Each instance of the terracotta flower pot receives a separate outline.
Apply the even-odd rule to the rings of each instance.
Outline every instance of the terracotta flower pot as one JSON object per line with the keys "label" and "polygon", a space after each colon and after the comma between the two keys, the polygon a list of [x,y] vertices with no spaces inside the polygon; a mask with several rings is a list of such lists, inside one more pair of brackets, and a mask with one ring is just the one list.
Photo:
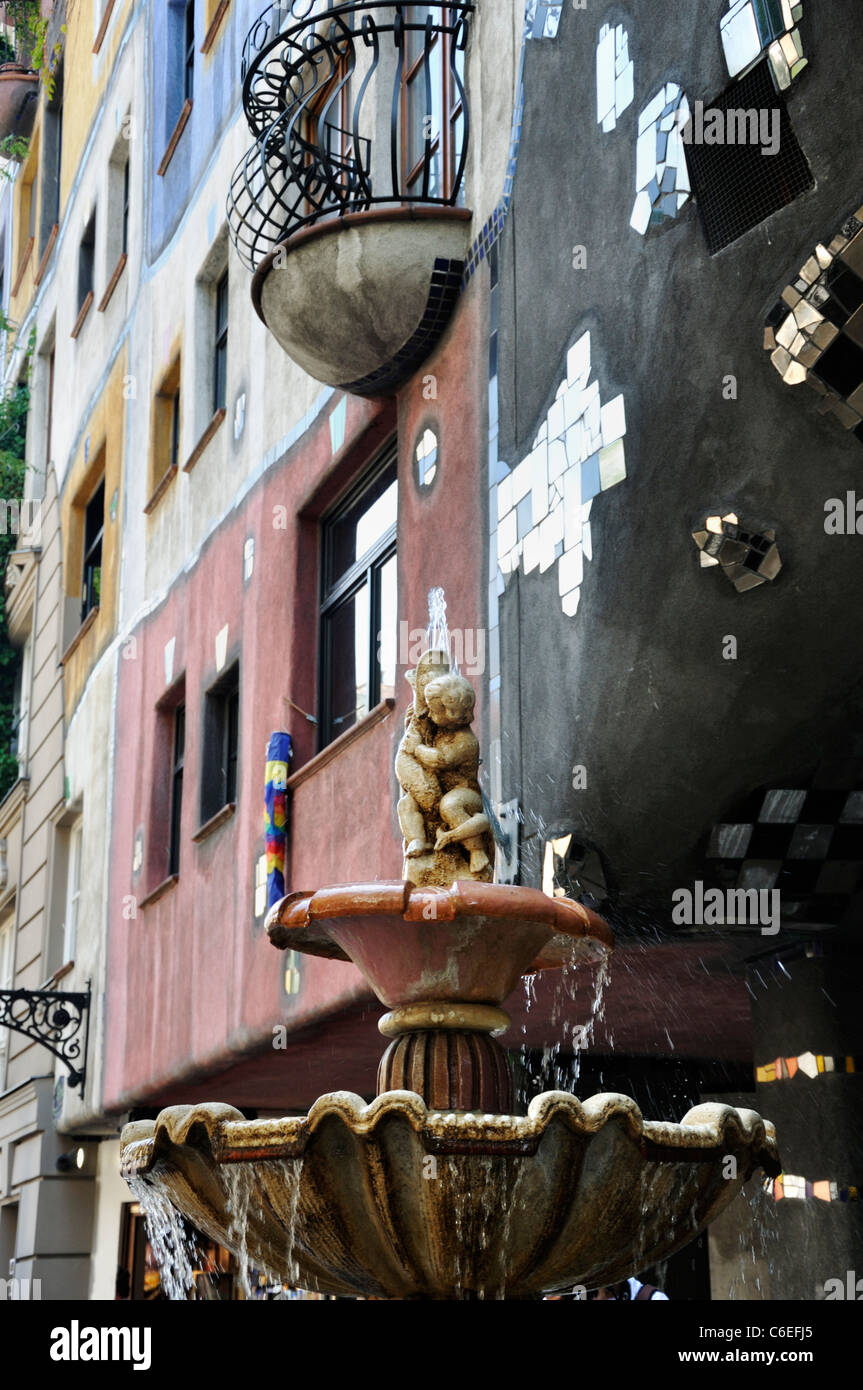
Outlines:
{"label": "terracotta flower pot", "polygon": [[38,105],[38,74],[28,70],[16,62],[0,64],[0,140],[12,136],[28,138],[32,130]]}

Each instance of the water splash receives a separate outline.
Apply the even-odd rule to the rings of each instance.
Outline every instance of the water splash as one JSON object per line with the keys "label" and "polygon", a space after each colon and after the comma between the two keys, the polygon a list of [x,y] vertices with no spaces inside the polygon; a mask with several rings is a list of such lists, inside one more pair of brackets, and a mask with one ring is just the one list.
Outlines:
{"label": "water splash", "polygon": [[427,650],[444,652],[450,663],[450,668],[454,674],[460,674],[458,662],[453,659],[446,611],[447,607],[443,588],[438,586],[429,590],[428,599],[429,622],[426,631],[426,644]]}
{"label": "water splash", "polygon": [[[517,1101],[523,1109],[539,1091],[560,1090],[575,1093],[580,1078],[581,1056],[592,1044],[596,1025],[605,1019],[606,993],[610,975],[610,958],[606,956],[596,964],[587,965],[574,951],[572,958],[556,974],[553,997],[548,1016],[556,1035],[555,1041],[544,1046],[540,1052],[523,1042],[520,1048],[520,1076],[516,1088]],[[589,1015],[584,1019],[583,991],[579,992],[579,982],[583,982],[586,969],[593,972],[593,992]],[[536,1002],[536,975],[523,976],[526,1013]]]}

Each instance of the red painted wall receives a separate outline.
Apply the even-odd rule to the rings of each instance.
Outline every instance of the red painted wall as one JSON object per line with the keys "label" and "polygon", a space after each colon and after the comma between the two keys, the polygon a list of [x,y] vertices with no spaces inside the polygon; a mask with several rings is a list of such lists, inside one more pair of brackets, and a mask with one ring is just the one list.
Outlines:
{"label": "red painted wall", "polygon": [[[178,579],[163,604],[136,629],[136,655],[119,663],[104,1093],[107,1110],[154,1103],[201,1079],[226,1071],[225,1101],[240,1099],[242,1065],[271,1052],[274,1023],[299,1031],[351,1009],[367,991],[353,966],[303,956],[299,994],[282,992],[284,959],[272,949],[253,914],[254,862],[263,850],[264,751],[271,731],[287,726],[295,740],[295,771],[314,755],[314,727],[282,702],[285,695],[314,713],[317,699],[318,518],[399,422],[399,614],[414,629],[427,623],[426,590],[444,584],[452,626],[478,628],[484,624],[486,360],[483,295],[473,282],[441,347],[394,403],[348,399],[344,448],[332,457],[328,421],[335,400],[280,463],[270,469],[210,538],[193,568]],[[401,877],[392,764],[409,695],[402,652],[397,679],[397,708],[297,787],[291,804],[288,888]],[[227,666],[240,660],[240,741],[237,813],[200,844],[191,839],[199,827],[201,740],[205,691],[216,681],[215,636],[228,624]],[[164,648],[175,637],[174,682],[185,675],[186,730],[180,871],[178,883],[127,921],[129,899],[144,899],[167,874],[167,826],[170,768],[169,717],[157,707],[172,698],[165,681]],[[433,488],[420,496],[414,463],[416,438],[428,424],[439,436],[438,471]],[[290,1045],[275,1071],[270,1102],[273,1108],[307,1104],[307,1086],[292,1074]],[[254,575],[243,584],[243,546],[247,536],[255,536]],[[145,835],[143,867],[136,877],[131,869],[137,829]],[[340,1088],[338,1047],[327,1060],[330,1090]],[[288,529],[273,529],[274,507],[287,507]],[[437,378],[437,400],[423,399],[424,377]],[[380,1009],[371,1001],[368,1028]]]}

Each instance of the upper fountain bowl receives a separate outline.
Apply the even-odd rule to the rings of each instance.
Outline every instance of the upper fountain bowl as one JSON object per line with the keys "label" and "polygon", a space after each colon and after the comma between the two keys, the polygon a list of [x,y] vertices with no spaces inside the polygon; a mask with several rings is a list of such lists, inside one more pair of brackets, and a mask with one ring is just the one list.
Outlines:
{"label": "upper fountain bowl", "polygon": [[390,1010],[430,1000],[498,1005],[510,994],[523,974],[580,960],[592,962],[602,959],[614,946],[609,926],[587,907],[566,899],[552,899],[537,890],[463,879],[444,887],[419,887],[407,881],[341,886],[288,894],[267,914],[267,933],[274,946],[354,962],[379,998]]}

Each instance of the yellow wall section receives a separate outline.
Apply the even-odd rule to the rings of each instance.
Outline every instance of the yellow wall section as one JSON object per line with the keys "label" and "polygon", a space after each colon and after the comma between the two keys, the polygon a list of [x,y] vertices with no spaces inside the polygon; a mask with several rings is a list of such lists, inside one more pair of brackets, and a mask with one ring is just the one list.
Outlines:
{"label": "yellow wall section", "polygon": [[101,105],[126,23],[132,8],[132,0],[116,0],[107,33],[98,55],[92,53],[96,29],[93,0],[78,0],[67,19],[64,72],[63,144],[61,170],[61,216],[63,211],[98,109]]}
{"label": "yellow wall section", "polygon": [[[123,388],[127,357],[125,346],[118,357],[104,390],[89,418],[85,433],[63,488],[61,507],[61,530],[63,538],[64,595],[68,599],[80,599],[83,555],[84,506],[97,481],[93,470],[104,446],[105,472],[105,517],[102,553],[102,572],[99,610],[94,622],[64,659],[66,719],[70,718],[80,698],[91,669],[114,635],[117,617],[118,580],[120,567],[119,540],[121,532],[123,456],[125,432],[125,404]],[[117,495],[115,516],[111,521],[111,500],[116,489]],[[85,450],[87,438],[90,442],[85,461]]]}
{"label": "yellow wall section", "polygon": [[[133,0],[116,0],[107,33],[98,55],[92,53],[95,31],[94,0],[78,0],[67,12],[64,55],[63,129],[62,133],[60,217],[61,223],[89,134],[100,109],[126,23],[133,6]],[[44,118],[45,90],[40,83],[39,107],[30,144],[30,152],[15,187],[15,239],[12,268],[13,285],[26,247],[26,230],[21,234],[21,206],[24,182],[35,164],[34,189],[38,201],[42,195],[42,170],[38,167],[41,130]],[[10,300],[10,317],[18,323],[25,318],[35,289],[34,278],[38,270],[38,246],[34,248],[16,294]],[[41,209],[37,206],[34,224],[38,229]],[[141,122],[142,114],[138,111],[136,118]]]}

